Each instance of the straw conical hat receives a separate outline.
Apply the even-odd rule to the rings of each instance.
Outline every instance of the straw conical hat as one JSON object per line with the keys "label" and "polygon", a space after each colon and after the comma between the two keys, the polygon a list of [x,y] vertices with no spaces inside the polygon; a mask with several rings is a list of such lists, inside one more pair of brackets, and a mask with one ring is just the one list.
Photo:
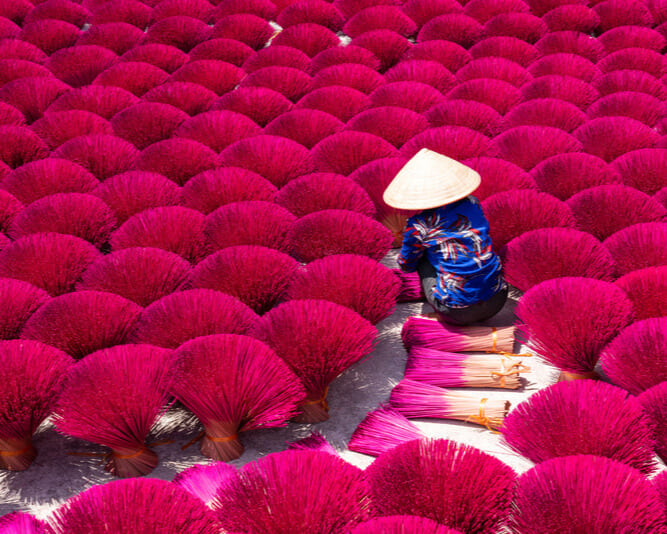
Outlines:
{"label": "straw conical hat", "polygon": [[455,160],[428,149],[422,149],[405,164],[385,190],[383,197],[385,203],[394,208],[408,210],[422,210],[442,206],[464,198],[473,192],[481,184],[481,177],[476,171]]}

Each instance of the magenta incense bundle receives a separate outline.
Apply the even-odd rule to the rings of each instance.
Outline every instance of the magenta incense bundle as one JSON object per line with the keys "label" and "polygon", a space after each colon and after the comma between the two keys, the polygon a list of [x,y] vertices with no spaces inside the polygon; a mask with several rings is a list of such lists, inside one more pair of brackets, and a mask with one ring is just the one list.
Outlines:
{"label": "magenta incense bundle", "polygon": [[602,350],[620,331],[634,319],[633,306],[622,290],[611,283],[582,277],[565,277],[545,281],[533,287],[523,295],[516,310],[516,314],[520,322],[519,327],[531,350],[543,359],[562,370],[561,378],[568,380],[596,377],[595,366]]}
{"label": "magenta incense bundle", "polygon": [[[289,100],[280,93],[274,90],[264,87],[260,87],[249,86],[239,88],[223,95],[210,105],[210,110],[222,109],[226,109],[244,114],[261,126],[264,126],[281,114],[292,109],[293,105]],[[213,41],[206,41],[209,43]]]}
{"label": "magenta incense bundle", "polygon": [[655,488],[658,492],[664,504],[667,508],[667,471],[664,471],[652,479],[653,484]]}
{"label": "magenta incense bundle", "polygon": [[0,342],[0,380],[3,386],[0,392],[0,469],[17,470],[27,469],[38,454],[32,444],[32,435],[40,424],[51,412],[56,399],[62,388],[62,377],[74,361],[61,351],[34,341],[25,341],[13,340]]}
{"label": "magenta incense bundle", "polygon": [[203,455],[219,461],[229,461],[239,457],[244,450],[239,438],[239,433],[258,428],[270,428],[284,426],[290,418],[297,414],[297,407],[305,399],[305,391],[298,378],[289,368],[270,348],[254,338],[239,335],[223,334],[199,337],[181,345],[176,352],[177,367],[176,376],[170,387],[170,392],[196,415],[205,427],[200,447]]}
{"label": "magenta incense bundle", "polygon": [[638,395],[647,389],[667,380],[667,317],[655,317],[635,322],[622,330],[603,350],[601,356],[601,362],[603,370],[611,382],[627,390],[634,395]]}
{"label": "magenta incense bundle", "polygon": [[530,371],[530,367],[524,366],[521,360],[516,360],[508,357],[495,355],[481,356],[440,351],[418,346],[414,346],[409,350],[404,378],[441,387],[454,387],[497,388],[516,389],[521,386],[520,374]]}
{"label": "magenta incense bundle", "polygon": [[140,150],[142,150],[151,144],[171,137],[178,126],[189,118],[188,114],[177,108],[167,104],[148,102],[143,102],[126,108],[115,115],[110,121],[113,128],[114,134],[130,142]]}
{"label": "magenta incense bundle", "polygon": [[230,144],[244,138],[260,134],[262,130],[254,121],[242,114],[226,110],[214,110],[191,117],[187,117],[174,132],[176,136],[194,140],[207,146],[216,152],[220,152]]}
{"label": "magenta incense bundle", "polygon": [[302,412],[298,417],[298,422],[320,422],[328,419],[328,404],[326,400],[329,384],[345,370],[371,352],[374,348],[377,332],[372,324],[355,312],[341,305],[321,300],[294,300],[283,303],[269,311],[258,320],[252,334],[267,344],[284,360],[302,381],[307,391],[306,401],[299,406]]}
{"label": "magenta incense bundle", "polygon": [[294,531],[296,524],[306,532],[345,532],[372,516],[371,505],[367,490],[364,472],[335,455],[320,451],[291,450],[271,454],[243,466],[236,477],[227,477],[221,484],[217,494],[211,504],[224,528],[230,532],[269,532],[277,534],[287,534]]}
{"label": "magenta incense bundle", "polygon": [[1,517],[0,518],[0,534],[49,534],[50,530],[46,524],[27,513],[21,512],[14,512]]}
{"label": "magenta incense bundle", "polygon": [[380,515],[420,515],[461,531],[488,534],[500,531],[508,518],[516,474],[512,469],[496,458],[472,447],[447,440],[420,439],[404,443],[379,456],[365,471],[371,497]]}
{"label": "magenta incense bundle", "polygon": [[409,349],[416,346],[448,352],[471,352],[512,353],[514,344],[514,327],[459,326],[449,325],[430,317],[417,315],[409,317],[404,324],[401,334],[404,345]]}
{"label": "magenta incense bundle", "polygon": [[294,275],[286,295],[291,299],[316,299],[327,300],[348,307],[375,325],[393,313],[400,288],[400,283],[390,269],[368,257],[350,254],[328,256],[314,261]]}
{"label": "magenta incense bundle", "polygon": [[280,136],[294,140],[309,149],[328,136],[343,130],[344,125],[339,119],[326,112],[312,109],[295,109],[281,115],[270,122],[264,129],[264,133],[271,135]]}
{"label": "magenta incense bundle", "polygon": [[577,380],[557,383],[539,391],[520,404],[507,416],[501,430],[506,442],[510,447],[535,463],[557,457],[580,454],[592,454],[608,457],[627,464],[647,474],[652,473],[656,467],[652,449],[654,443],[650,422],[637,399],[631,396],[625,391],[613,385],[593,380]]}
{"label": "magenta incense bundle", "polygon": [[425,418],[450,419],[473,423],[492,429],[500,428],[510,407],[510,402],[506,400],[484,397],[480,395],[472,395],[410,380],[405,378],[395,386],[390,397],[390,406],[409,418]]}
{"label": "magenta incense bundle", "polygon": [[49,521],[54,534],[88,534],[92,532],[140,533],[157,532],[165,534],[216,534],[220,532],[221,527],[214,513],[199,499],[177,485],[167,481],[155,479],[120,480],[94,486],[69,500],[55,511]]}
{"label": "magenta incense bundle", "polygon": [[519,477],[515,493],[511,522],[512,532],[519,534],[541,534],[585,532],[591,534],[605,534],[613,532],[630,532],[640,534],[660,533],[664,531],[665,514],[658,492],[642,474],[622,463],[603,457],[581,454],[553,459],[538,465]]}
{"label": "magenta incense bundle", "polygon": [[423,517],[407,515],[397,515],[374,519],[360,524],[355,529],[351,531],[351,534],[460,534],[460,531],[452,529],[427,518]]}
{"label": "magenta incense bundle", "polygon": [[[166,84],[157,86],[143,95],[142,99],[147,102],[156,102],[171,105],[187,113],[192,116],[208,110],[217,98],[217,95],[212,91],[201,85],[191,82],[171,82]],[[176,48],[165,45],[153,44],[140,47],[140,48],[157,47],[165,46],[171,52],[175,51],[180,52]],[[169,71],[160,61],[168,60],[168,57],[160,55],[159,60],[155,61],[162,69]],[[241,42],[236,44],[243,46]],[[176,66],[181,66],[180,63]]]}
{"label": "magenta incense bundle", "polygon": [[9,278],[0,278],[0,308],[4,311],[0,316],[0,338],[5,340],[18,338],[21,330],[25,323],[34,312],[50,298],[45,291],[26,282]]}
{"label": "magenta incense bundle", "polygon": [[634,270],[616,280],[615,284],[622,289],[633,303],[636,319],[640,320],[649,318],[667,316],[667,265],[663,265]]}
{"label": "magenta incense bundle", "polygon": [[171,482],[174,483],[200,499],[208,506],[210,502],[216,495],[220,487],[222,481],[228,477],[237,475],[237,469],[232,465],[222,462],[214,462],[210,464],[201,464],[195,465],[178,473]]}
{"label": "magenta incense bundle", "polygon": [[381,406],[380,408],[368,413],[364,419],[354,431],[348,444],[349,450],[372,456],[377,456],[396,446],[408,441],[425,437],[421,431],[400,412],[388,406]]}
{"label": "magenta incense bundle", "polygon": [[655,451],[663,461],[667,461],[667,381],[663,381],[641,393],[637,398],[650,420],[653,427],[653,433],[655,440]]}
{"label": "magenta incense bundle", "polygon": [[158,462],[157,456],[145,442],[152,425],[164,409],[168,399],[167,389],[174,375],[170,351],[148,345],[122,345],[92,353],[69,369],[62,392],[55,409],[55,425],[59,432],[111,448],[111,454],[105,456],[106,464],[104,469],[121,478],[145,475],[153,470]]}

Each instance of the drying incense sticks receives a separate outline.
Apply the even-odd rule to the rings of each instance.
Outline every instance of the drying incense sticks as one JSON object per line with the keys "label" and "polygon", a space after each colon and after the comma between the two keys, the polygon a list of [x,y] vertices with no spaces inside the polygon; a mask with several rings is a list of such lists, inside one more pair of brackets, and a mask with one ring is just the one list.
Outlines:
{"label": "drying incense sticks", "polygon": [[518,389],[521,385],[520,374],[529,371],[529,367],[523,365],[521,361],[504,356],[488,355],[469,355],[440,351],[419,346],[411,348],[406,365],[405,378],[439,387],[465,387]]}

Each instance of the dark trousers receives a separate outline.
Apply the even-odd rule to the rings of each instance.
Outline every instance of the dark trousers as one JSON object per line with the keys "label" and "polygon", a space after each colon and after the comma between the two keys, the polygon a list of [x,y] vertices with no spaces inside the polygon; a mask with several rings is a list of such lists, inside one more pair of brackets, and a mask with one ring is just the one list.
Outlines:
{"label": "dark trousers", "polygon": [[480,322],[490,318],[499,312],[503,307],[506,301],[509,289],[505,288],[486,301],[480,301],[469,306],[461,308],[450,308],[434,298],[433,291],[437,281],[437,271],[425,257],[420,260],[418,265],[418,269],[424,293],[428,302],[445,322],[456,325],[466,325],[472,323]]}

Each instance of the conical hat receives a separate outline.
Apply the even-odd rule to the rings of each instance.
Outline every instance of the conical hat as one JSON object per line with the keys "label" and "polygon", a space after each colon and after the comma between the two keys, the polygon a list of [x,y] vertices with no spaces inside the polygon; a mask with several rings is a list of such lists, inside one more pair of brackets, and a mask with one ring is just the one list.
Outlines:
{"label": "conical hat", "polygon": [[386,189],[383,195],[384,202],[393,208],[408,210],[422,210],[442,206],[464,198],[473,192],[481,184],[481,177],[476,171],[455,160],[428,149],[423,148],[404,165]]}

